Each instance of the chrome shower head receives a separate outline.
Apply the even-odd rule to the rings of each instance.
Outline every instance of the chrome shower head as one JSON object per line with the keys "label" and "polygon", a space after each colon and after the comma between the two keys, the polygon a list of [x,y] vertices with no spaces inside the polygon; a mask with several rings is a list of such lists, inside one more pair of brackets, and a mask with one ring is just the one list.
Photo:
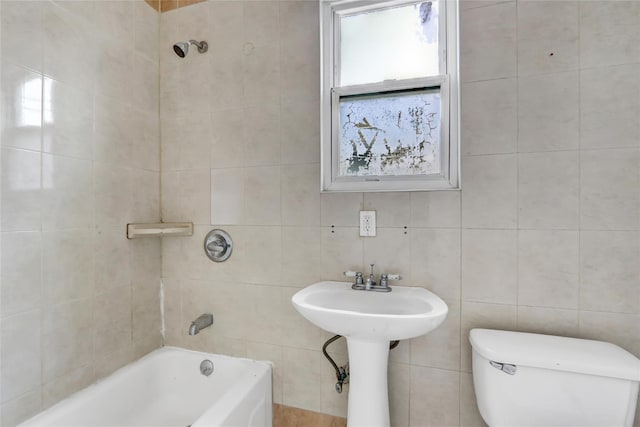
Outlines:
{"label": "chrome shower head", "polygon": [[189,40],[189,42],[179,42],[173,45],[174,52],[181,58],[184,58],[188,53],[190,44],[197,47],[199,53],[205,53],[208,49],[208,45],[206,41],[199,42],[194,40]]}
{"label": "chrome shower head", "polygon": [[189,48],[189,43],[184,42],[180,42],[173,45],[173,48],[175,52],[180,58],[184,58],[188,52]]}

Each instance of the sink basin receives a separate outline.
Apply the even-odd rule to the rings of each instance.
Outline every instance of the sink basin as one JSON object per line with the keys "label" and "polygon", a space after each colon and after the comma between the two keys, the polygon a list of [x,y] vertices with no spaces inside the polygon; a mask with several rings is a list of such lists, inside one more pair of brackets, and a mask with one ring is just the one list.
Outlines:
{"label": "sink basin", "polygon": [[408,339],[428,333],[443,322],[448,312],[447,305],[436,295],[423,288],[394,286],[392,292],[386,293],[351,289],[351,283],[325,281],[308,286],[295,294],[292,299],[293,306],[306,318],[318,327],[343,336],[364,339],[390,341]]}
{"label": "sink basin", "polygon": [[408,339],[428,333],[443,322],[448,312],[448,307],[438,296],[422,288],[394,286],[391,292],[381,292],[358,290],[352,290],[351,283],[326,281],[311,285],[297,292],[292,298],[292,303],[300,314],[317,326],[331,332],[345,336],[347,340],[350,373],[347,427],[390,427],[388,396],[387,369],[390,341]]}

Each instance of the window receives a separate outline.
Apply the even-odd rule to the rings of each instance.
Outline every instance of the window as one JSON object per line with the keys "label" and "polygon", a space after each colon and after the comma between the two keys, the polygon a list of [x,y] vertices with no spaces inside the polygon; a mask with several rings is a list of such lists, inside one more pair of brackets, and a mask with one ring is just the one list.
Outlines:
{"label": "window", "polygon": [[322,191],[408,191],[458,188],[457,0],[329,1],[321,1],[322,63]]}

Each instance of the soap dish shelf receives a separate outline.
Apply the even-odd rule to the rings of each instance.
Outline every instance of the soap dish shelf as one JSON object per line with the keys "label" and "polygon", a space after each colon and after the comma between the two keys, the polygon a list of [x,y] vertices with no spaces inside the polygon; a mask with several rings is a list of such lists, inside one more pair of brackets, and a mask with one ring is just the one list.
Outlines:
{"label": "soap dish shelf", "polygon": [[193,236],[193,223],[189,222],[183,222],[175,223],[133,223],[127,224],[127,238],[131,239],[143,237],[182,236]]}

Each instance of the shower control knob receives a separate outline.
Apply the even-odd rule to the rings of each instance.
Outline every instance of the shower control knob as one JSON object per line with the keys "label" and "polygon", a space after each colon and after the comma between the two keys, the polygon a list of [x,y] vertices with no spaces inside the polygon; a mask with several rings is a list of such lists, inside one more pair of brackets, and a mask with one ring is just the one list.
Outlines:
{"label": "shower control knob", "polygon": [[217,254],[225,251],[227,247],[227,242],[221,239],[219,239],[212,242],[207,245],[207,249],[212,252]]}
{"label": "shower control knob", "polygon": [[216,229],[211,231],[206,235],[204,243],[204,250],[208,258],[215,262],[220,262],[224,261],[230,257],[233,249],[233,243],[230,235],[223,230]]}

